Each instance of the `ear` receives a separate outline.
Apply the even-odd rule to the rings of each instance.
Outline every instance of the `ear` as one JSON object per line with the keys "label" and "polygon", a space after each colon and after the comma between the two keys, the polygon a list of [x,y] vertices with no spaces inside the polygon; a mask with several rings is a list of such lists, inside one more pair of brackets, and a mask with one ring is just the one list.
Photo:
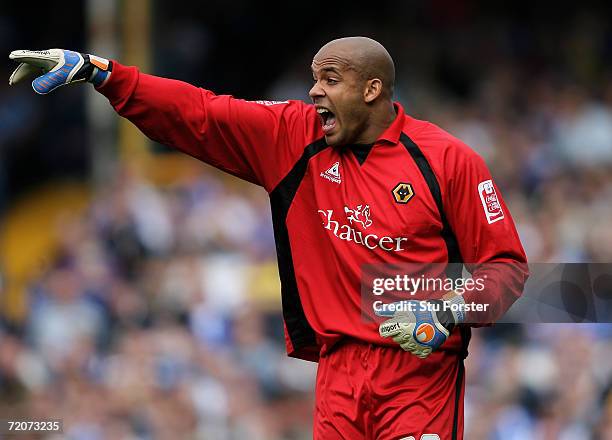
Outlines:
{"label": "ear", "polygon": [[372,78],[374,79],[367,80],[366,85],[364,92],[364,99],[367,104],[375,100],[379,96],[381,95],[383,89],[383,85],[381,80],[377,78]]}

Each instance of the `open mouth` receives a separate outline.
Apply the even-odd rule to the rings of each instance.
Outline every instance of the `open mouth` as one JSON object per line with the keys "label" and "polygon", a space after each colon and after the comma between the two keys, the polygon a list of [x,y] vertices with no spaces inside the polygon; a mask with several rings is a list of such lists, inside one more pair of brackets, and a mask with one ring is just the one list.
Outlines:
{"label": "open mouth", "polygon": [[322,125],[323,131],[326,135],[330,133],[336,126],[336,117],[332,112],[325,108],[319,107],[317,111],[322,121]]}

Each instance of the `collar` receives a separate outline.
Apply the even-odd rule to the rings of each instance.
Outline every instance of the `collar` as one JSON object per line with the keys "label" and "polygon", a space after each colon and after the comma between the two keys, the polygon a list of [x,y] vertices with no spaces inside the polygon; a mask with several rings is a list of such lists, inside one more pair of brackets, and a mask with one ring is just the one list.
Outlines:
{"label": "collar", "polygon": [[375,143],[383,141],[389,142],[393,144],[398,144],[399,140],[404,124],[405,119],[405,115],[403,107],[398,102],[394,102],[394,106],[397,114],[395,119],[391,125],[379,136]]}

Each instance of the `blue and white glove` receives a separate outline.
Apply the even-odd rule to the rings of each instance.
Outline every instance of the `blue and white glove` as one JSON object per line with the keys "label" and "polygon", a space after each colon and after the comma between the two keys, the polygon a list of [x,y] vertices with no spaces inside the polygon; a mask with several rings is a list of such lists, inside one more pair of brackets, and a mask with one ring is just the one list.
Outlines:
{"label": "blue and white glove", "polygon": [[88,81],[99,87],[105,82],[111,74],[112,64],[109,60],[92,55],[61,49],[51,49],[41,51],[17,50],[10,53],[9,58],[20,63],[13,72],[9,80],[10,85],[15,84],[28,77],[37,76],[32,82],[32,87],[37,94],[47,94],[59,87],[67,84]]}
{"label": "blue and white glove", "polygon": [[379,325],[380,336],[384,338],[391,337],[404,350],[412,353],[422,359],[426,358],[433,351],[439,348],[447,339],[455,326],[465,321],[465,314],[462,310],[464,302],[462,295],[452,295],[452,297],[444,300],[444,302],[457,305],[455,307],[444,309],[442,300],[410,300],[393,303],[395,311],[385,310],[376,312],[377,316],[391,317]]}

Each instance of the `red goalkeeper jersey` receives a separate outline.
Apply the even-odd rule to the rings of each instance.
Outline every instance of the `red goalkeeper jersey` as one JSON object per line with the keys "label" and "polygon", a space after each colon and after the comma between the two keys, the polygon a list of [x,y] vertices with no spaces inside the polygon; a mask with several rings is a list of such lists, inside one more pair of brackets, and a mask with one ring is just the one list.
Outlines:
{"label": "red goalkeeper jersey", "polygon": [[[433,124],[406,116],[401,105],[395,104],[397,118],[372,145],[327,146],[319,118],[313,106],[299,101],[247,101],[224,96],[178,81],[151,76],[114,62],[110,80],[98,90],[107,97],[117,112],[131,121],[151,139],[175,148],[227,172],[264,187],[270,196],[281,284],[287,351],[292,356],[317,361],[321,349],[327,350],[342,338],[348,337],[375,344],[397,346],[394,342],[380,338],[377,323],[364,321],[361,316],[361,267],[369,263],[430,263],[463,262],[475,277],[482,263],[499,262],[517,263],[502,274],[488,269],[484,291],[477,301],[490,304],[485,316],[478,319],[492,322],[503,314],[521,293],[527,275],[526,258],[509,212],[483,160],[465,144]],[[470,333],[464,328],[455,330],[441,349],[454,352],[465,350]],[[466,292],[465,302],[473,300]]]}

